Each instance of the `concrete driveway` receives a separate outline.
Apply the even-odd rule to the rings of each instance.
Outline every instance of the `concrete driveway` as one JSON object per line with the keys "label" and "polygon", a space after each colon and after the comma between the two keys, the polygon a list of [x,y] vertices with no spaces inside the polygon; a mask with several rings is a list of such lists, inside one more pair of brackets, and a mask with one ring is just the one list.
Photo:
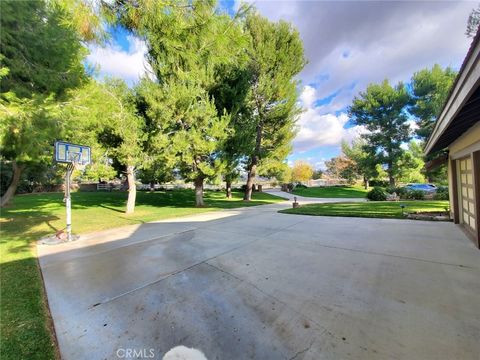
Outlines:
{"label": "concrete driveway", "polygon": [[450,223],[350,218],[316,217],[280,214],[276,211],[291,204],[280,204],[212,213],[122,228],[89,235],[74,243],[51,246],[39,245],[38,252],[61,354],[64,359],[86,359],[153,358],[160,359],[170,348],[180,344],[200,349],[210,359],[468,359],[477,360],[480,353],[480,253],[456,226]]}

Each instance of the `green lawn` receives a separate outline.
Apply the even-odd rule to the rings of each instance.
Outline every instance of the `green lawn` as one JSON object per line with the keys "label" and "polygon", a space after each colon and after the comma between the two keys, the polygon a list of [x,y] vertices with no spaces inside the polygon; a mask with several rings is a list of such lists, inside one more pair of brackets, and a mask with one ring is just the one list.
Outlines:
{"label": "green lawn", "polygon": [[427,212],[445,211],[445,208],[449,206],[449,201],[423,201],[377,202],[373,202],[347,203],[308,204],[295,209],[292,208],[279,211],[283,213],[304,215],[325,216],[360,217],[373,218],[406,218],[402,214],[401,204],[405,205],[404,212]]}
{"label": "green lawn", "polygon": [[[65,226],[65,211],[62,193],[48,193],[16,196],[11,206],[1,210],[0,223],[0,283],[1,295],[0,310],[1,322],[0,359],[50,359],[58,357],[51,333],[49,329],[51,325],[46,308],[34,241],[46,235],[51,234]],[[177,190],[166,192],[138,192],[135,214],[127,216],[123,213],[127,195],[123,192],[112,192],[72,193],[72,220],[74,233],[84,233],[131,224],[135,224],[216,210],[275,203],[284,199],[264,193],[254,193],[252,202],[242,202],[242,193],[234,192],[231,200],[226,199],[223,192],[205,192],[205,208],[194,208],[194,192],[190,190]]]}
{"label": "green lawn", "polygon": [[293,191],[293,194],[306,197],[329,198],[362,198],[366,197],[367,190],[362,187],[356,186],[343,186],[341,187],[331,186],[329,187],[316,187],[302,188],[298,188]]}

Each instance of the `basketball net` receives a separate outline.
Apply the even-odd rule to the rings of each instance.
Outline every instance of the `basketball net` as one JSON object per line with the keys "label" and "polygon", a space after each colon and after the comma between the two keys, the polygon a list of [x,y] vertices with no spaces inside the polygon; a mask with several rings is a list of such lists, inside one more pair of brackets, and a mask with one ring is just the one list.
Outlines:
{"label": "basketball net", "polygon": [[71,162],[70,164],[69,162],[67,167],[70,172],[73,172],[74,169],[79,170],[84,170],[86,166],[86,164],[82,164],[81,161],[81,153],[72,153],[71,155],[69,154],[70,160],[71,158]]}

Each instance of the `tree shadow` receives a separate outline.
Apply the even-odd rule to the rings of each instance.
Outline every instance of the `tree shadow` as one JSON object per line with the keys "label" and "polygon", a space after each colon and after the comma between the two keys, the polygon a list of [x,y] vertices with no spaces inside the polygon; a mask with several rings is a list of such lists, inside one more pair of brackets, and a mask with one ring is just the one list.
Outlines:
{"label": "tree shadow", "polygon": [[97,206],[103,208],[116,212],[121,213],[125,213],[125,211],[120,210],[113,207],[102,204],[98,204]]}

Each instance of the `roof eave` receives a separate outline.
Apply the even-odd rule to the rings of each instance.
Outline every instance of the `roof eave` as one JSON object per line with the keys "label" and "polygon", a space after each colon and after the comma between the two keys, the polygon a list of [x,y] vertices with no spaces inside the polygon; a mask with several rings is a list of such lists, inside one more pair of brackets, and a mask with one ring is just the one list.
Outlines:
{"label": "roof eave", "polygon": [[427,141],[424,152],[427,156],[432,150],[444,132],[454,119],[456,115],[478,86],[480,81],[480,31],[475,38],[461,68],[453,87],[442,111],[436,122],[431,135]]}

